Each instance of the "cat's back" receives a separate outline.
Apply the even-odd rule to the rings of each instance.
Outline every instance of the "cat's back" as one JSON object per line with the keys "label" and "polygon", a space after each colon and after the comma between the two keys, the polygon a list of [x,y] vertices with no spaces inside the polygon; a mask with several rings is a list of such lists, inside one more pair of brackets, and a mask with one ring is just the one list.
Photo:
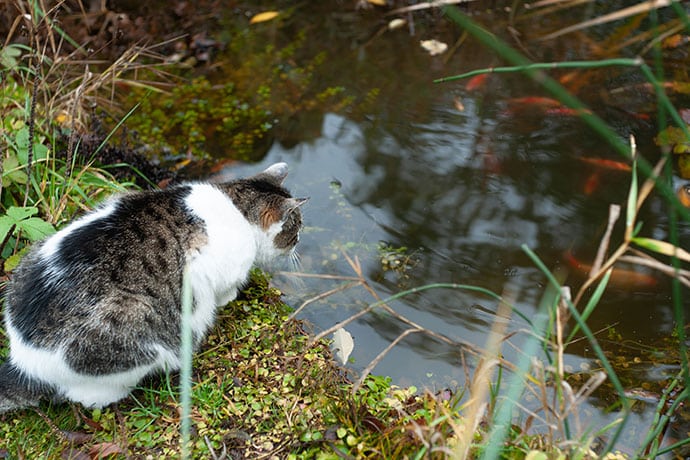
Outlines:
{"label": "cat's back", "polygon": [[105,298],[137,292],[152,297],[175,297],[186,258],[206,242],[204,221],[186,205],[198,185],[187,184],[156,191],[130,192],[113,197],[94,210],[78,219],[33,248],[14,272],[7,294],[7,308],[15,324],[30,335],[37,334],[43,326],[67,321],[68,313],[81,306],[95,303]]}

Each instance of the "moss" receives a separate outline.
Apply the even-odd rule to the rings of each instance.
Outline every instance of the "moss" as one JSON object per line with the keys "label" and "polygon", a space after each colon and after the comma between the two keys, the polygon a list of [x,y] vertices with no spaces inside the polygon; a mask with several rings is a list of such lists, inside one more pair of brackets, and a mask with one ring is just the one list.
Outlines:
{"label": "moss", "polygon": [[156,146],[174,155],[184,154],[198,157],[213,156],[246,160],[261,154],[275,126],[300,113],[317,110],[321,113],[328,111],[341,111],[352,105],[353,99],[346,96],[343,87],[320,88],[312,77],[325,58],[324,53],[297,65],[296,51],[304,44],[304,34],[282,49],[270,45],[259,51],[248,51],[254,41],[252,32],[235,36],[229,47],[219,59],[220,77],[197,76],[177,85],[168,93],[148,93],[142,89],[135,89],[127,97],[126,106],[139,106],[126,122],[129,129],[137,133],[139,142]]}

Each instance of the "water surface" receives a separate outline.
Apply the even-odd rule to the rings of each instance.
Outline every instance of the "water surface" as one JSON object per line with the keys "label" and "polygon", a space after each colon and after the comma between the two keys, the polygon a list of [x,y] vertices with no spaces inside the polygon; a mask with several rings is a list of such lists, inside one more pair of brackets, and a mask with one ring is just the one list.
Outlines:
{"label": "water surface", "polygon": [[[326,84],[339,85],[360,96],[376,87],[382,89],[376,103],[364,116],[328,113],[297,118],[289,138],[305,140],[283,144],[278,138],[260,163],[231,168],[227,174],[242,176],[281,160],[291,165],[287,184],[294,195],[311,197],[304,210],[306,228],[300,246],[303,273],[344,278],[332,279],[278,275],[275,279],[293,306],[343,284],[355,274],[345,255],[358,260],[367,283],[382,299],[410,288],[435,283],[461,283],[515,296],[517,310],[533,321],[546,290],[546,279],[520,246],[528,246],[549,268],[567,274],[566,283],[577,289],[583,282],[564,261],[569,253],[590,264],[605,229],[610,203],[624,203],[630,178],[630,173],[601,169],[582,161],[582,157],[618,159],[611,147],[575,117],[547,113],[535,106],[516,107],[513,99],[544,95],[535,84],[522,75],[492,76],[480,90],[467,90],[464,82],[433,84],[433,79],[498,64],[494,55],[475,44],[468,44],[451,55],[431,56],[418,46],[422,33],[411,37],[406,29],[371,38],[382,22],[350,12],[322,12],[324,28],[315,27],[309,33],[328,35],[328,40],[311,39],[312,47],[326,50],[329,57],[317,77]],[[493,324],[506,320],[509,337],[502,354],[509,362],[517,362],[530,325],[517,314],[507,319],[496,317],[497,301],[481,293],[454,289],[431,289],[389,303],[400,315],[455,341],[481,349]],[[625,343],[630,361],[638,349],[661,346],[674,327],[668,280],[658,275],[658,287],[649,291],[636,286],[612,287],[588,322],[610,354],[619,354]],[[435,389],[462,386],[474,361],[463,346],[448,344],[424,334],[411,334],[396,345],[375,368],[374,373],[392,376],[395,383]],[[373,312],[346,326],[356,342],[348,367],[360,372],[409,326],[389,315]],[[353,287],[310,304],[301,313],[319,332],[356,313],[375,300],[365,288]],[[622,115],[609,103],[590,96],[591,106],[609,120],[623,138],[635,133],[642,154],[651,161],[658,159],[650,126]],[[641,215],[644,236],[668,238],[666,209],[660,197],[652,196]],[[635,377],[629,387],[641,387],[677,372],[677,367],[644,362],[632,367]],[[576,371],[599,367],[589,346],[583,342],[570,346],[566,357],[569,368]],[[652,400],[637,411],[627,444],[650,424],[656,402]],[[617,416],[598,410],[596,397],[582,411],[602,425]],[[460,34],[451,27],[428,28],[430,35],[450,41]],[[613,245],[622,239],[622,226],[614,230]],[[405,270],[386,270],[398,261]],[[688,226],[681,227],[682,239],[687,242]],[[621,72],[616,78],[636,78]]]}

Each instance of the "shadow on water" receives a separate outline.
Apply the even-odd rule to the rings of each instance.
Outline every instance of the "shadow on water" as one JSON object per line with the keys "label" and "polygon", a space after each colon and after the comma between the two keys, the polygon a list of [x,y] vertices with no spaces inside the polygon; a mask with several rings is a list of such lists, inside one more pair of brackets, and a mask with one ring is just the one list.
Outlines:
{"label": "shadow on water", "polygon": [[[521,249],[523,243],[536,252],[550,268],[570,270],[563,258],[569,251],[590,262],[605,229],[609,204],[624,202],[630,174],[617,171],[597,171],[580,157],[615,158],[610,147],[574,117],[551,115],[532,110],[513,110],[510,99],[540,94],[534,84],[517,75],[490,78],[480,91],[466,91],[465,82],[434,85],[432,79],[497,64],[487,51],[477,48],[462,48],[449,59],[429,56],[405,30],[370,38],[382,23],[368,21],[365,14],[352,20],[353,13],[323,13],[325,28],[310,30],[311,37],[321,34],[328,39],[311,43],[325,46],[329,56],[317,77],[328,83],[339,85],[358,95],[380,87],[380,95],[372,111],[356,118],[334,113],[299,118],[292,124],[291,143],[276,141],[260,164],[233,167],[229,174],[241,175],[280,160],[291,164],[288,185],[296,195],[312,197],[304,209],[306,226],[300,249],[303,272],[347,276],[354,274],[341,253],[358,257],[373,288],[382,298],[410,287],[440,282],[452,282],[483,287],[500,295],[507,287],[517,293],[517,308],[528,318],[533,318],[545,290],[545,279]],[[658,289],[642,293],[635,287],[613,288],[588,322],[611,353],[619,353],[620,340],[607,340],[612,332],[640,349],[656,346],[673,331],[673,317],[667,280],[660,279]],[[410,295],[390,304],[396,311],[431,330],[455,340],[482,347],[495,318],[496,300],[480,294],[461,290],[438,289]],[[437,388],[466,383],[462,350],[422,334],[411,334],[390,352],[373,372],[392,376],[398,383]],[[347,326],[356,342],[350,365],[360,371],[408,326],[376,311]],[[374,300],[363,288],[352,288],[310,305],[302,315],[322,331],[358,311]],[[278,276],[277,281],[294,304],[337,286],[339,282]],[[653,196],[641,214],[646,234],[662,238],[667,234],[665,208],[660,198]],[[636,133],[642,154],[654,161],[657,153],[648,140],[655,134],[645,126],[616,117],[613,124],[620,134]],[[508,360],[517,360],[529,324],[515,315],[509,321],[509,332],[516,332],[502,351]],[[595,365],[590,347],[581,342],[569,348],[568,364],[575,369]],[[406,268],[399,271],[383,269],[381,242],[405,255]],[[459,33],[443,26],[428,32],[452,43]],[[643,385],[653,372],[646,368],[630,386]],[[678,369],[659,363],[657,370],[666,377]],[[572,275],[566,282],[577,288],[583,280]],[[307,140],[298,141],[301,131],[313,134]],[[617,226],[613,242],[620,241],[622,229]],[[690,230],[684,227],[680,238],[687,242]],[[602,421],[612,421],[614,416],[600,413]],[[460,97],[465,110],[456,108]]]}

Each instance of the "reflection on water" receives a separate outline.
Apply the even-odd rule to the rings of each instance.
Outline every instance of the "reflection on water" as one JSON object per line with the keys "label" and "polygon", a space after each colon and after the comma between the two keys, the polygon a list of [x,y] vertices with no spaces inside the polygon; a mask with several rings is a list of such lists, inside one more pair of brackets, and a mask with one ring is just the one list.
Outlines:
{"label": "reflection on water", "polygon": [[[516,306],[526,318],[534,318],[545,289],[545,278],[520,247],[526,244],[552,269],[566,269],[563,256],[571,251],[584,261],[591,261],[604,230],[609,204],[624,202],[630,175],[616,171],[598,172],[579,157],[612,158],[611,148],[574,118],[511,111],[507,100],[536,91],[533,85],[513,78],[493,81],[490,91],[467,93],[460,84],[432,85],[433,77],[455,73],[452,59],[447,65],[412,48],[393,54],[390,48],[401,41],[383,39],[364,50],[353,51],[341,43],[324,79],[364,93],[374,86],[382,86],[381,99],[373,112],[363,119],[351,120],[342,115],[326,114],[301,129],[320,136],[285,146],[277,141],[260,164],[231,169],[233,174],[243,175],[280,160],[291,165],[287,185],[298,196],[312,197],[303,211],[306,227],[300,247],[304,272],[348,277],[354,274],[343,253],[359,260],[368,281],[381,298],[428,283],[452,282],[481,287],[500,294],[509,287],[516,295]],[[602,347],[617,350],[622,339],[635,347],[653,346],[672,331],[672,311],[667,287],[662,279],[656,291],[612,290],[588,321],[591,329],[598,332]],[[496,300],[480,293],[453,289],[435,289],[407,296],[389,304],[400,314],[429,329],[457,341],[481,347],[495,318]],[[399,383],[437,388],[464,383],[463,349],[422,334],[412,334],[399,343],[376,368],[374,373],[390,375]],[[380,312],[374,312],[347,326],[355,341],[351,367],[360,371],[409,326]],[[361,310],[375,300],[364,288],[347,289],[308,306],[302,314],[321,331]],[[275,278],[294,305],[345,282],[304,278],[298,284],[285,275]],[[661,200],[653,196],[641,215],[646,235],[665,239],[666,212]],[[400,273],[383,269],[378,247],[383,242],[393,248],[406,248],[410,267]],[[509,321],[508,331],[514,334],[502,351],[507,360],[516,361],[529,324],[515,315]],[[568,364],[575,370],[592,365],[593,353],[584,342],[569,347]],[[636,377],[640,384],[677,370],[650,365]],[[636,127],[616,125],[619,131],[634,130],[642,138],[650,138]],[[577,288],[583,280],[571,275],[567,282]],[[455,109],[454,99],[461,96],[465,111]],[[614,232],[613,245],[622,238],[620,225]],[[615,415],[598,414],[602,422],[611,421]],[[482,67],[486,56],[476,56],[476,67]],[[684,241],[690,236],[689,228],[681,228]],[[615,332],[613,342],[607,342],[611,326]],[[654,151],[641,151],[653,161]]]}

